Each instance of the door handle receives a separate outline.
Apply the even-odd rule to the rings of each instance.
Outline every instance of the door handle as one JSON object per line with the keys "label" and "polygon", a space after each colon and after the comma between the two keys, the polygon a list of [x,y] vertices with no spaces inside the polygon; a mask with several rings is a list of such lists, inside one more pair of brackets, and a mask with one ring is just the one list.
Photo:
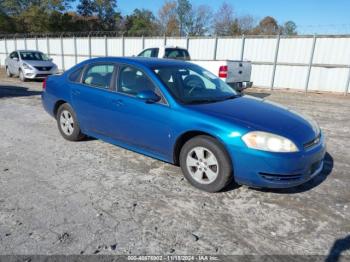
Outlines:
{"label": "door handle", "polygon": [[79,91],[81,90],[73,89],[72,92],[73,95],[80,95],[81,92]]}
{"label": "door handle", "polygon": [[113,99],[112,102],[113,105],[118,106],[116,107],[123,106],[124,105],[123,100],[119,99]]}

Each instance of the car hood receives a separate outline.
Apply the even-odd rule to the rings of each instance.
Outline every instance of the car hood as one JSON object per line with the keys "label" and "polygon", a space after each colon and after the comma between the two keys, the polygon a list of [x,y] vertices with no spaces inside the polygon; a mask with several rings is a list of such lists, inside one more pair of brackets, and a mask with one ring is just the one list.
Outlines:
{"label": "car hood", "polygon": [[53,62],[49,61],[42,61],[26,60],[22,60],[23,62],[32,66],[47,67],[53,67],[55,64]]}
{"label": "car hood", "polygon": [[318,135],[319,131],[318,125],[313,120],[294,111],[275,103],[262,99],[245,95],[237,98],[214,103],[191,105],[188,107],[195,111],[207,114],[230,122],[237,125],[244,125],[247,129],[265,131],[284,136],[302,144],[311,141]]}

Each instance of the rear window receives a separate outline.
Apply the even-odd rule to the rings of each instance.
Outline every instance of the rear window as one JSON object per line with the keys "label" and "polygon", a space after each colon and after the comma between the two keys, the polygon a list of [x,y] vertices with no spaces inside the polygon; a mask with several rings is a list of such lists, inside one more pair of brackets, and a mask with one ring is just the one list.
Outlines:
{"label": "rear window", "polygon": [[174,59],[183,60],[190,60],[190,57],[188,51],[184,49],[172,48],[167,48],[166,50],[165,48],[165,53],[164,58]]}
{"label": "rear window", "polygon": [[89,67],[84,75],[83,79],[83,83],[92,86],[107,89],[109,89],[111,79],[114,69],[114,65],[108,64],[95,64],[97,65],[92,65]]}
{"label": "rear window", "polygon": [[69,76],[69,80],[73,82],[80,82],[81,74],[83,70],[83,68],[80,68],[72,72]]}

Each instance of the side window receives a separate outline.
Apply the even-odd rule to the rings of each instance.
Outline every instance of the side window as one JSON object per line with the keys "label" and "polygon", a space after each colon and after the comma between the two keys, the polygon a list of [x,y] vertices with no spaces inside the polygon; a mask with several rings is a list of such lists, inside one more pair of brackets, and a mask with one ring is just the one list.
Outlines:
{"label": "side window", "polygon": [[149,48],[151,49],[147,49],[143,51],[143,52],[138,55],[140,57],[158,57],[158,55],[159,49],[157,48]]}
{"label": "side window", "polygon": [[84,67],[80,68],[72,72],[69,76],[69,80],[73,82],[80,82],[81,74],[83,70],[83,68]]}
{"label": "side window", "polygon": [[18,58],[18,53],[17,52],[13,52],[10,54],[10,58],[13,59],[14,58]]}
{"label": "side window", "polygon": [[88,67],[84,75],[83,79],[83,83],[92,86],[107,89],[109,89],[110,83],[114,69],[114,65],[108,64],[96,64],[89,67]]}
{"label": "side window", "polygon": [[129,66],[122,66],[119,73],[118,90],[119,92],[135,96],[136,95],[140,92],[145,90],[149,90],[156,91],[156,89],[154,85],[148,77],[141,71],[136,68]]}
{"label": "side window", "polygon": [[165,54],[164,57],[167,58],[173,59],[186,60],[190,60],[189,55],[187,51],[183,49],[177,49],[169,48],[165,50]]}
{"label": "side window", "polygon": [[152,55],[152,49],[147,49],[145,50],[137,56],[141,57],[151,57]]}

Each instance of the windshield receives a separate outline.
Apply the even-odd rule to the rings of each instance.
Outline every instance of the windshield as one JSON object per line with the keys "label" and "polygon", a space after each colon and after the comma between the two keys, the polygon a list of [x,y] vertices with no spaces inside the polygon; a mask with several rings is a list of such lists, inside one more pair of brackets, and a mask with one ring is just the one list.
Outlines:
{"label": "windshield", "polygon": [[166,66],[153,68],[153,70],[157,76],[163,83],[174,97],[179,101],[186,104],[209,103],[230,99],[238,96],[238,93],[235,91],[228,85],[220,79],[210,72],[198,66],[189,64],[185,66]]}
{"label": "windshield", "polygon": [[49,59],[46,55],[40,52],[20,52],[21,59],[24,60],[42,61],[48,61]]}

